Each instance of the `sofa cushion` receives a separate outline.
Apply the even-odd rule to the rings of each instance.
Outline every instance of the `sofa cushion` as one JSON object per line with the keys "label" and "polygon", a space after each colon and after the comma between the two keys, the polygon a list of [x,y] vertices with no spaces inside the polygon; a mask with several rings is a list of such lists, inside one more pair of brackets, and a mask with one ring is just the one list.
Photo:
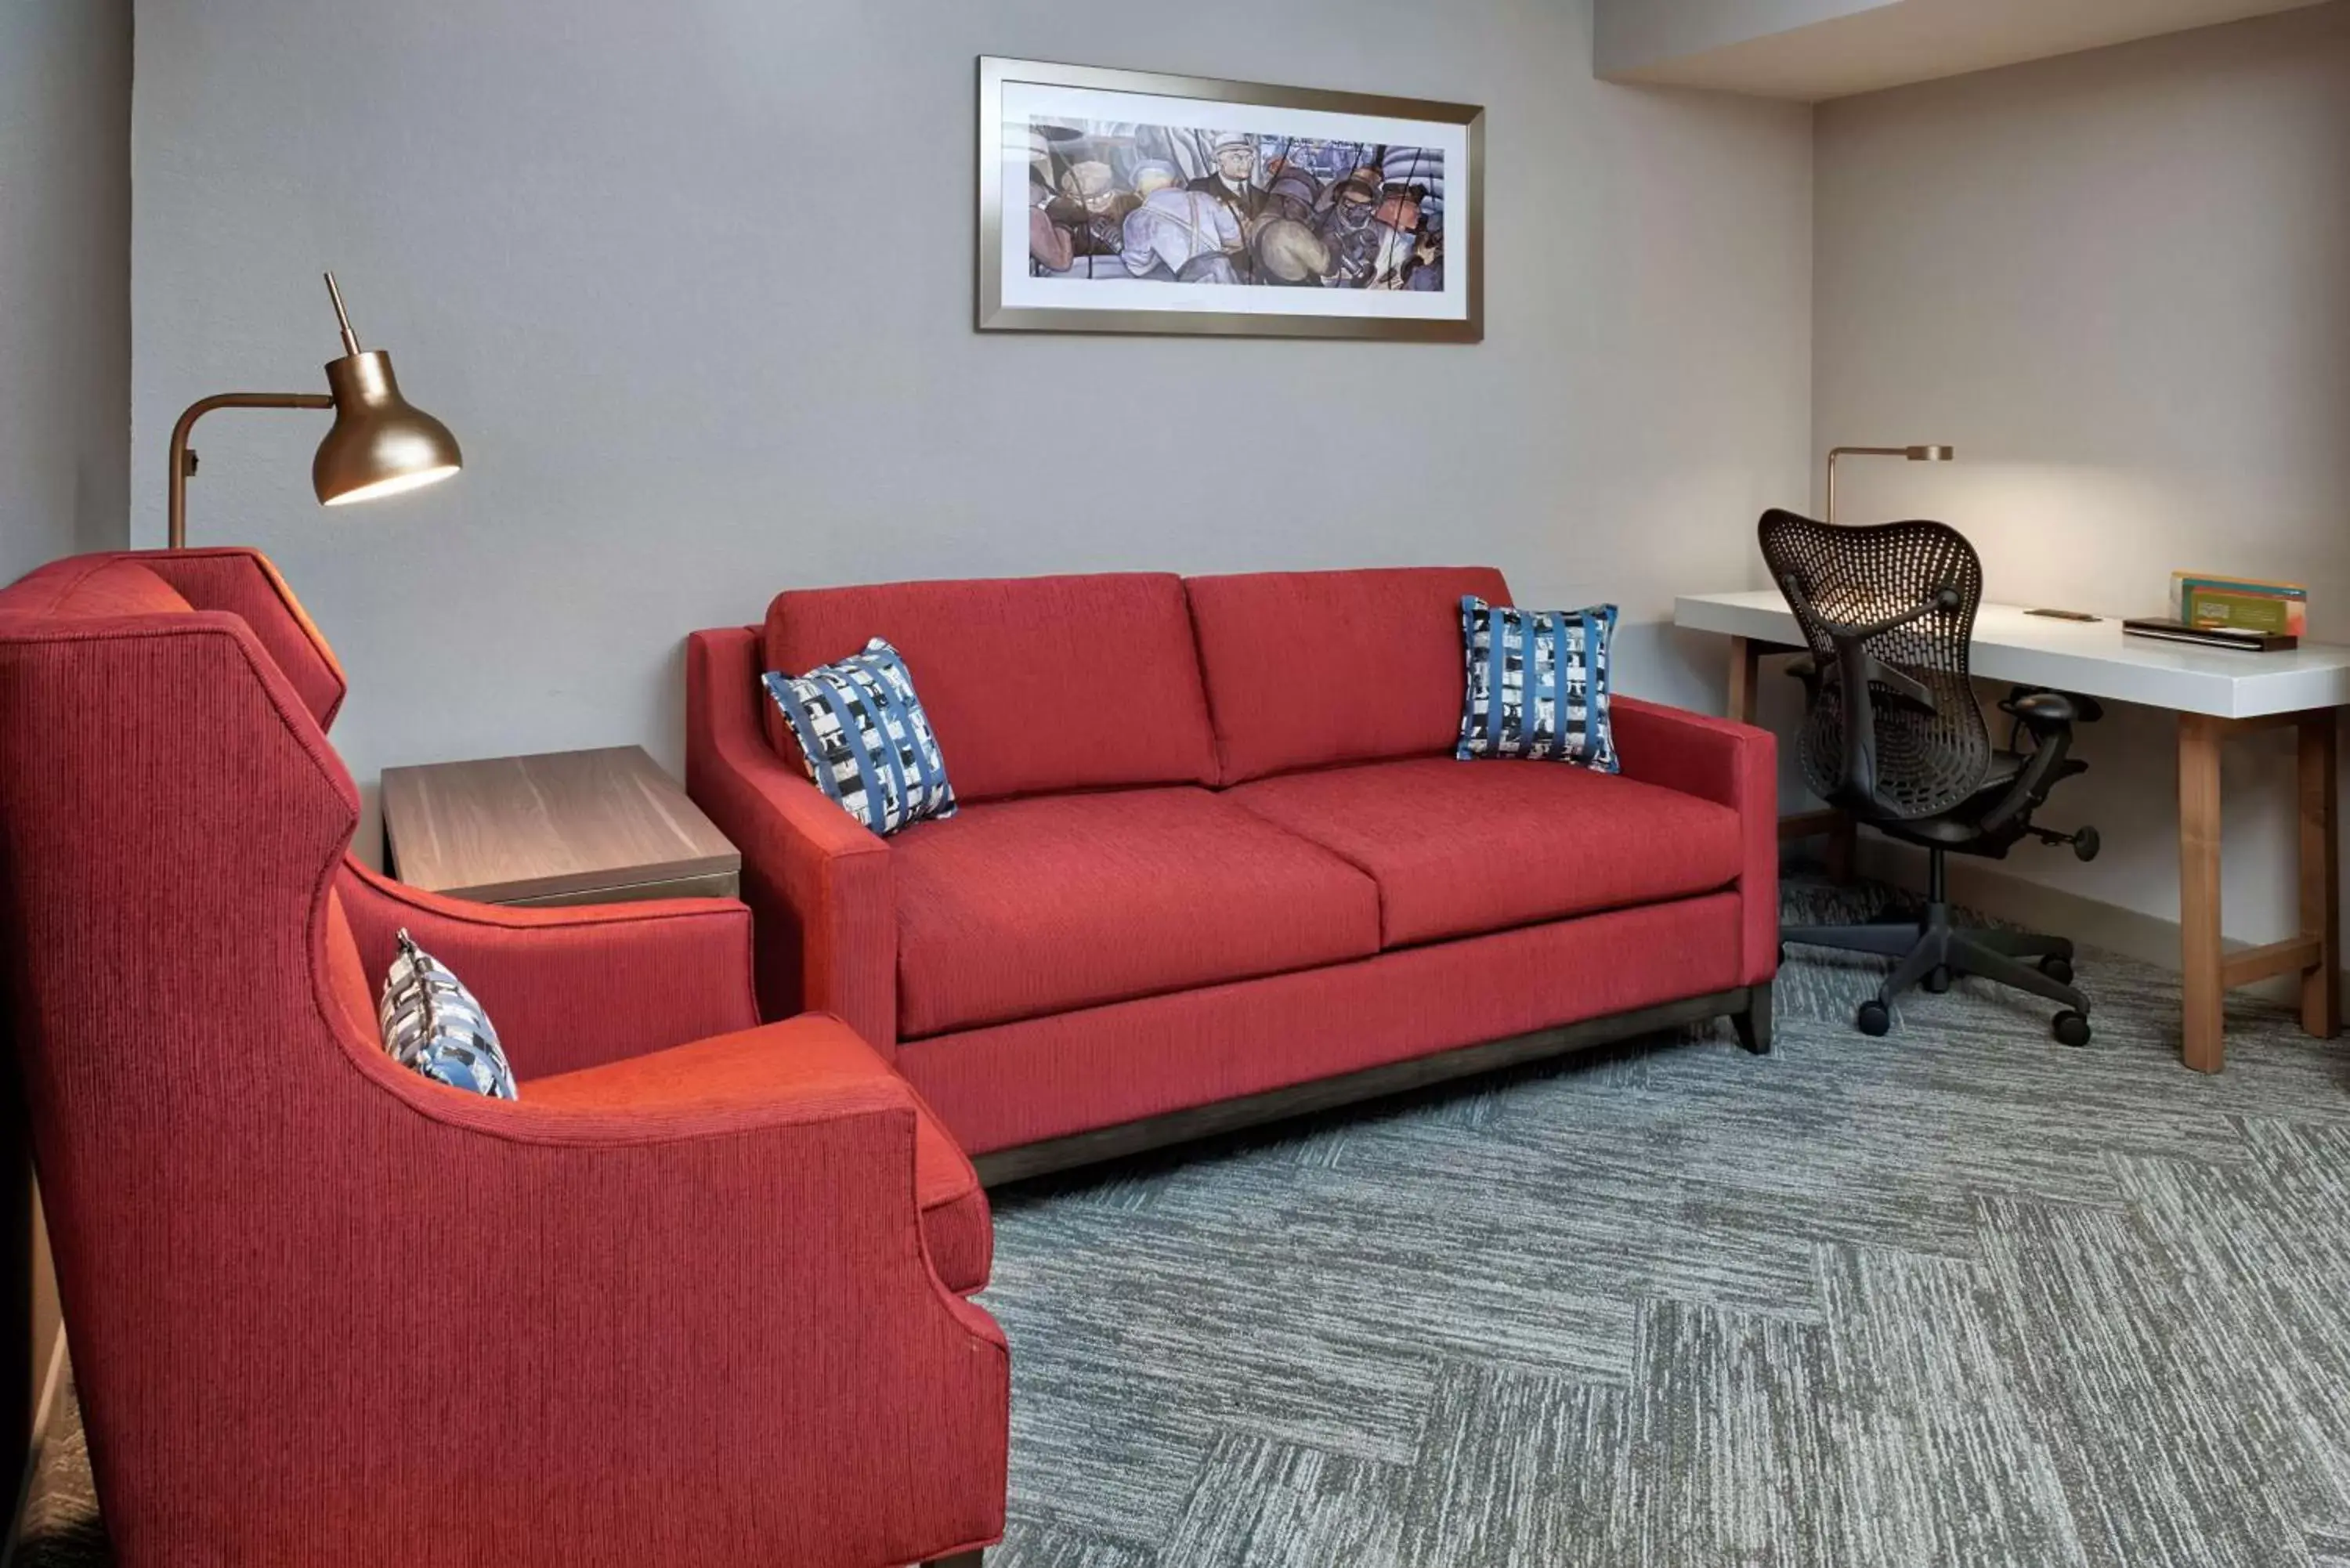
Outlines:
{"label": "sofa cushion", "polygon": [[955,797],[935,738],[903,659],[885,639],[876,638],[860,653],[795,676],[769,670],[763,680],[773,706],[784,715],[809,780],[827,796],[877,836],[887,836],[915,821],[949,815],[955,810]]}
{"label": "sofa cushion", "polygon": [[1326,851],[1201,788],[1172,788],[1030,798],[965,806],[954,818],[916,826],[891,841],[897,909],[899,1033],[904,1039],[1368,956],[1378,950],[1378,893],[1369,878]]}
{"label": "sofa cushion", "polygon": [[1507,604],[1510,593],[1500,573],[1491,567],[1431,567],[1239,575],[1185,580],[1224,784],[1349,762],[1451,753],[1459,739],[1465,683],[1460,603],[1465,595]]}
{"label": "sofa cushion", "polygon": [[[962,801],[969,802],[1064,789],[1213,782],[1214,754],[1180,579],[1166,573],[927,582],[785,591],[772,600],[765,621],[765,669],[795,673],[854,654],[878,636],[898,649],[913,678]],[[795,763],[799,755],[779,711],[764,717],[771,743]]]}
{"label": "sofa cushion", "polygon": [[1384,763],[1262,780],[1227,791],[1224,798],[1334,852],[1375,878],[1379,891],[1382,944],[1393,948],[1692,895],[1726,887],[1741,873],[1740,818],[1730,807],[1618,775],[1534,762],[1461,762],[1447,757]]}

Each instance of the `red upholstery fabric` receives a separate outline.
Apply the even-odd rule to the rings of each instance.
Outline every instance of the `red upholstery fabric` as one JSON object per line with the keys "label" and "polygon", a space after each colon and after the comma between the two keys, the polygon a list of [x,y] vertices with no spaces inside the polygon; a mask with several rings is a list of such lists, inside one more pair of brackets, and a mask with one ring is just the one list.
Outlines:
{"label": "red upholstery fabric", "polygon": [[[555,1076],[525,1079],[522,1095],[536,1106],[622,1112],[647,1104],[705,1113],[770,1098],[829,1095],[894,1081],[892,1071],[873,1049],[837,1020],[819,1013],[803,1016],[671,1050]],[[924,1237],[933,1268],[946,1285],[966,1295],[984,1287],[992,1261],[992,1227],[987,1201],[972,1164],[928,1107],[917,1102],[914,1178]]]}
{"label": "red upholstery fabric", "polygon": [[266,556],[246,546],[173,551],[118,552],[66,557],[42,566],[0,591],[0,613],[21,613],[57,620],[213,610],[242,618],[320,727],[329,726],[346,693],[344,678],[332,651]]}
{"label": "red upholstery fabric", "polygon": [[1378,894],[1368,879],[1330,854],[1268,825],[1204,789],[1180,788],[1045,797],[967,807],[951,818],[919,825],[892,839],[899,890],[899,1039],[1365,956],[1378,950]]}
{"label": "red upholstery fabric", "polygon": [[685,899],[538,909],[495,907],[447,898],[392,881],[347,856],[337,880],[372,995],[391,966],[400,929],[458,976],[486,1011],[519,1079],[558,1074],[754,1026],[759,1020],[752,981],[750,912],[731,899]]}
{"label": "red upholstery fabric", "polygon": [[773,707],[760,688],[761,639],[753,628],[696,632],[687,641],[689,794],[743,854],[742,895],[754,912],[761,1015],[773,1020],[807,1009],[836,1013],[888,1057],[896,1040],[896,925],[890,848],[808,783],[796,763],[785,763],[761,735],[759,713]]}
{"label": "red upholstery fabric", "polygon": [[[329,902],[358,815],[358,794],[296,688],[244,620],[225,613],[64,619],[0,612],[0,961],[101,1503],[123,1568],[211,1563],[576,1564],[613,1559],[756,1568],[777,1563],[899,1565],[988,1542],[1002,1532],[1009,1384],[1001,1333],[933,1274],[919,1199],[920,1100],[888,1075],[802,1085],[742,1076],[712,1088],[656,1063],[619,1096],[547,1104],[480,1100],[398,1068],[352,1015],[348,949],[335,936]],[[645,987],[690,990],[699,978],[674,962]],[[563,965],[565,933],[536,932]]]}
{"label": "red upholstery fabric", "polygon": [[1447,756],[1382,763],[1261,780],[1232,789],[1228,798],[1290,832],[1323,846],[1374,878],[1379,889],[1382,944],[1389,948],[1501,929],[1602,909],[1711,892],[1732,885],[1741,871],[1741,822],[1735,811],[1700,797],[1559,762],[1459,761]]}
{"label": "red upholstery fabric", "polygon": [[1222,782],[1228,784],[1286,771],[1451,751],[1458,742],[1464,683],[1464,658],[1458,601],[1466,593],[1507,604],[1509,590],[1500,573],[1489,567],[1433,567],[1193,577],[1185,581],[1219,753]]}
{"label": "red upholstery fabric", "polygon": [[1382,954],[1375,958],[901,1044],[897,1064],[968,1150],[987,1152],[1655,1003],[1729,990],[1737,984],[1739,898],[1720,893]]}
{"label": "red upholstery fabric", "polygon": [[120,555],[91,555],[64,557],[36,569],[0,592],[0,609],[56,618],[88,618],[191,611],[195,607],[141,560]]}
{"label": "red upholstery fabric", "polygon": [[[965,803],[1053,790],[1212,781],[1216,765],[1180,579],[1166,574],[1106,574],[789,590],[772,600],[764,631],[767,669],[796,674],[859,650],[875,635],[888,639],[902,654],[935,733],[956,795]],[[769,702],[763,709],[770,742],[795,766],[799,753]]]}
{"label": "red upholstery fabric", "polygon": [[1740,825],[1741,962],[1736,984],[1753,984],[1772,980],[1778,964],[1778,783],[1775,737],[1765,729],[1635,699],[1617,696],[1611,704],[1611,720],[1625,777],[1720,804],[1736,813]]}

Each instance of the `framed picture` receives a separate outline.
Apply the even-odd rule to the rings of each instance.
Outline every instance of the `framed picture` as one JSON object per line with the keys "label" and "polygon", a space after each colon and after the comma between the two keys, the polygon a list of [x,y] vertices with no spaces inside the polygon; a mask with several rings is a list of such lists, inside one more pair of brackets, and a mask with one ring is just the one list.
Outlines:
{"label": "framed picture", "polygon": [[1482,109],[1472,106],[984,57],[979,60],[979,236],[977,325],[981,329],[1338,337],[1473,343],[1482,338]]}

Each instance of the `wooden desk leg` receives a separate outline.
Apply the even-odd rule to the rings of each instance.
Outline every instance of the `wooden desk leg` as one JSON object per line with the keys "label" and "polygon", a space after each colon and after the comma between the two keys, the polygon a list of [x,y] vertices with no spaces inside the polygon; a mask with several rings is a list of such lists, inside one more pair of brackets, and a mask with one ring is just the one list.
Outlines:
{"label": "wooden desk leg", "polygon": [[2303,972],[2301,997],[2302,1023],[2305,1033],[2323,1038],[2334,1037],[2341,1028],[2339,884],[2337,819],[2338,742],[2336,711],[2329,709],[2307,711],[2298,716],[2300,935],[2318,939],[2317,960]]}
{"label": "wooden desk leg", "polygon": [[2182,1060],[2189,1068],[2216,1074],[2224,1064],[2224,991],[2222,982],[2220,763],[2222,724],[2204,715],[2182,712],[2178,722],[2178,767],[2182,995],[2183,1001]]}
{"label": "wooden desk leg", "polygon": [[1760,651],[1750,639],[1742,637],[1731,637],[1730,641],[1730,658],[1727,711],[1729,718],[1750,724],[1755,721],[1760,659]]}

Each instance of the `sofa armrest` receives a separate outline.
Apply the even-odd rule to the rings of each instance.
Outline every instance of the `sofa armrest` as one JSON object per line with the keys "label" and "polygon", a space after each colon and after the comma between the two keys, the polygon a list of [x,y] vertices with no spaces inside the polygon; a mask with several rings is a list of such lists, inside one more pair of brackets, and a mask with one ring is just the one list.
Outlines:
{"label": "sofa armrest", "polygon": [[1740,814],[1742,854],[1739,885],[1742,902],[1741,984],[1769,981],[1777,967],[1779,915],[1777,763],[1775,737],[1765,729],[1631,698],[1617,697],[1610,704],[1611,722],[1625,776],[1718,803]]}
{"label": "sofa armrest", "polygon": [[758,995],[763,1014],[773,1020],[812,1010],[836,1013],[888,1059],[895,1053],[897,942],[892,865],[888,844],[850,817],[774,752],[759,724],[759,637],[748,628],[692,633],[688,645],[688,792],[743,853],[743,893],[756,917]]}
{"label": "sofa armrest", "polygon": [[758,1020],[752,981],[750,911],[732,899],[678,899],[598,906],[512,908],[474,904],[434,895],[394,881],[346,856],[336,886],[371,987],[380,983],[396,952],[397,932],[406,928],[420,946],[447,964],[484,1004],[518,1076],[527,1081],[753,1026]]}

